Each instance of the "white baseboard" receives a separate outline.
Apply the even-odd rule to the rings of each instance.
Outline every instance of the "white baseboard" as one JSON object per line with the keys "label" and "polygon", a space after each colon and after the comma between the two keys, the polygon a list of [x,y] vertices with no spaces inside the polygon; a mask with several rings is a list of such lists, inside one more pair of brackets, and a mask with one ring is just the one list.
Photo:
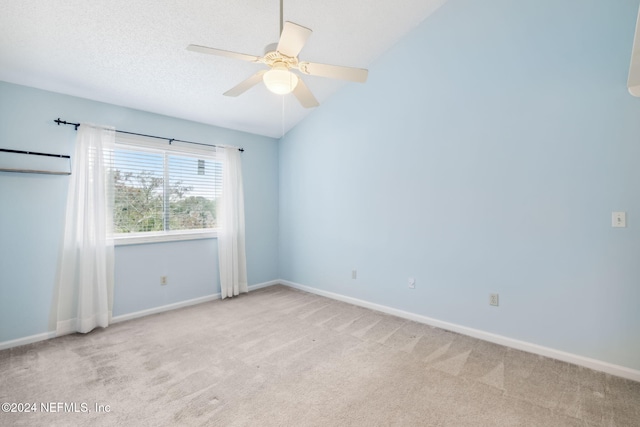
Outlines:
{"label": "white baseboard", "polygon": [[53,331],[43,333],[12,340],[0,342],[0,350],[3,350],[11,348],[25,345],[37,342],[42,341],[56,337],[56,333],[57,332]]}
{"label": "white baseboard", "polygon": [[640,382],[640,371],[622,366],[554,349],[480,330],[442,321],[417,314],[347,296],[314,288],[281,279],[278,283],[294,288],[344,302],[393,315],[410,320],[447,330],[509,347],[555,359],[636,381]]}
{"label": "white baseboard", "polygon": [[211,301],[213,300],[220,299],[220,293],[218,293],[193,299],[156,307],[131,313],[116,316],[111,319],[111,324],[113,324],[138,318],[186,307]]}
{"label": "white baseboard", "polygon": [[281,284],[282,280],[273,280],[271,281],[265,282],[249,286],[249,291],[253,291],[262,288],[279,284]]}
{"label": "white baseboard", "polygon": [[[153,308],[132,313],[129,313],[113,317],[111,321],[112,324],[146,316],[176,309],[215,300],[220,298],[220,292],[206,296]],[[51,331],[21,338],[13,340],[0,342],[0,350],[16,347],[50,339],[65,334],[74,332],[73,325],[69,322],[75,322],[75,319],[63,323],[60,334],[57,334],[56,331]],[[278,279],[249,286],[250,291],[282,283]]]}
{"label": "white baseboard", "polygon": [[[180,302],[157,307],[132,313],[116,316],[111,319],[111,323],[117,323],[154,314],[177,309],[215,300],[220,299],[221,295],[220,293],[216,293],[210,295]],[[280,283],[279,279],[272,281],[260,283],[248,286],[250,292],[251,291]]]}

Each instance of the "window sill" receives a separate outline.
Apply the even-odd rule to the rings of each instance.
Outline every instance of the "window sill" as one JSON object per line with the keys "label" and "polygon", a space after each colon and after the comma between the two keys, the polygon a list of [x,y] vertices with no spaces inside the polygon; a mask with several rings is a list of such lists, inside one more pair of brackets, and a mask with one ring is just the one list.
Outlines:
{"label": "window sill", "polygon": [[135,233],[124,235],[118,235],[114,237],[114,246],[120,246],[142,244],[168,242],[193,240],[217,238],[217,231],[196,231],[192,232],[184,231],[172,233],[160,233],[156,234],[146,233]]}

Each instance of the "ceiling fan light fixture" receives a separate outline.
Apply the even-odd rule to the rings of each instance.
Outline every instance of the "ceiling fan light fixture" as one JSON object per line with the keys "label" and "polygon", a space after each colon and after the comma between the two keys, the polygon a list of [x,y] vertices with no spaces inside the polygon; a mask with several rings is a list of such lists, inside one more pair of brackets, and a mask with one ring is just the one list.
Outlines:
{"label": "ceiling fan light fixture", "polygon": [[298,76],[293,73],[285,66],[275,66],[263,75],[263,80],[268,90],[276,94],[283,95],[291,93],[294,90],[298,83]]}

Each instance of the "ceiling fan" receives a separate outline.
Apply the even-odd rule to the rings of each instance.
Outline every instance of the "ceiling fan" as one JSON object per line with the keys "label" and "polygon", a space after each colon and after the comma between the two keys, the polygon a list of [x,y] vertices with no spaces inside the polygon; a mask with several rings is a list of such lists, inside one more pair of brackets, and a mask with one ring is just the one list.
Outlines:
{"label": "ceiling fan", "polygon": [[277,94],[283,94],[293,93],[303,107],[308,108],[317,107],[319,103],[300,77],[290,70],[296,70],[303,74],[344,80],[356,82],[366,82],[368,71],[363,69],[301,61],[297,57],[312,32],[310,29],[291,22],[283,23],[282,0],[280,0],[280,38],[278,43],[271,44],[266,47],[264,56],[257,56],[190,44],[186,50],[237,59],[266,65],[270,68],[261,70],[224,93],[225,96],[237,97],[262,81],[269,90]]}

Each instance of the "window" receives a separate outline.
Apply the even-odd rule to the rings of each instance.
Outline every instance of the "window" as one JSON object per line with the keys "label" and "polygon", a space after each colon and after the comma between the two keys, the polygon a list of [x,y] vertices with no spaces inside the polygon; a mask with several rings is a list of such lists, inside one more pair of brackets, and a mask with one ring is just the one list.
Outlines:
{"label": "window", "polygon": [[215,237],[216,223],[216,205],[222,193],[222,163],[216,159],[214,148],[173,144],[164,146],[156,140],[151,143],[141,138],[122,137],[118,136],[115,149],[110,162],[110,172],[113,180],[114,202],[113,220],[116,243],[119,244]]}

